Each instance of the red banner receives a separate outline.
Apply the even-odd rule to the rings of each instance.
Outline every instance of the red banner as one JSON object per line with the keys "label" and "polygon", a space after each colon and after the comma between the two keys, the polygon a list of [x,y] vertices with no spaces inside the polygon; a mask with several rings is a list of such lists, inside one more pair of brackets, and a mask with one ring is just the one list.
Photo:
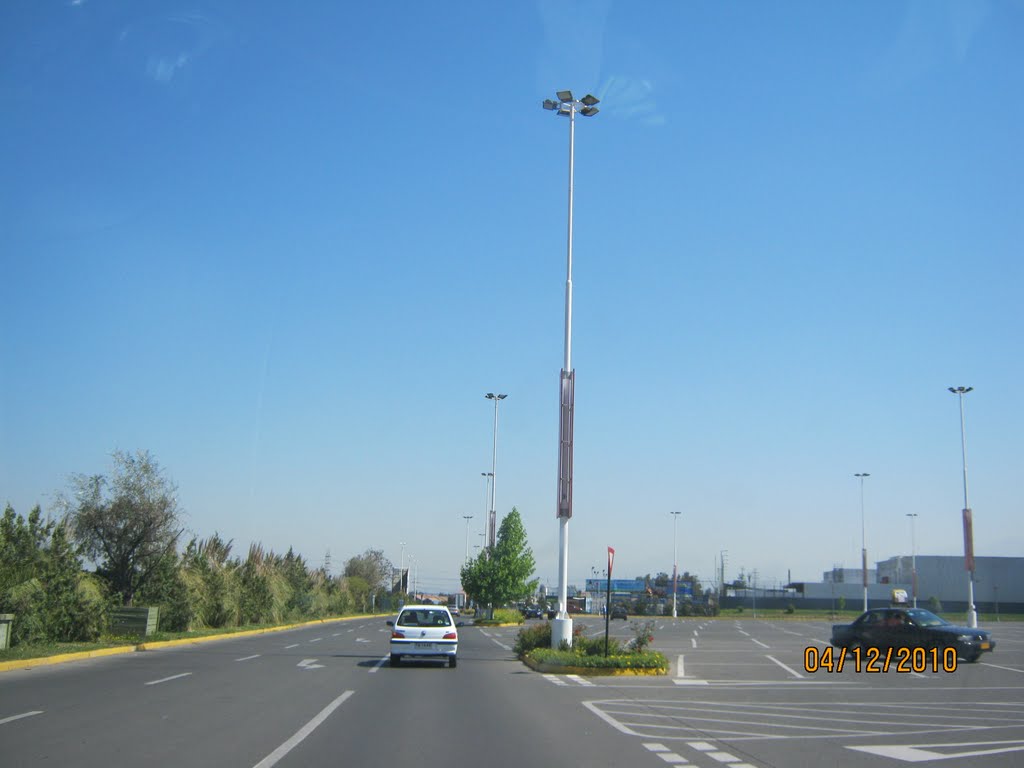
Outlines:
{"label": "red banner", "polygon": [[611,579],[612,575],[612,571],[615,552],[614,548],[608,546],[608,578]]}

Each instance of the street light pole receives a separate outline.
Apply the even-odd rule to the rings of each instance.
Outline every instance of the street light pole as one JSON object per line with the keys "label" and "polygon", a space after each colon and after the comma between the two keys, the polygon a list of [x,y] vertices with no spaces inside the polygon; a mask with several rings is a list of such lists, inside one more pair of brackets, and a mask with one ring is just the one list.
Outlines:
{"label": "street light pole", "polygon": [[408,593],[407,584],[404,567],[406,542],[400,542],[401,547],[400,566],[400,584],[404,602],[404,596]]}
{"label": "street light pole", "polygon": [[588,118],[599,111],[595,105],[600,101],[590,93],[578,102],[569,90],[556,92],[557,100],[546,99],[541,106],[569,119],[569,163],[567,249],[567,273],[565,293],[564,361],[560,379],[560,411],[557,515],[559,522],[559,579],[558,614],[552,625],[551,648],[559,648],[562,642],[572,645],[572,621],[567,612],[568,553],[568,526],[572,513],[573,410],[574,406],[574,371],[571,365],[572,271],[574,178],[574,134],[575,118],[577,111]]}
{"label": "street light pole", "polygon": [[864,500],[864,479],[871,475],[868,473],[855,473],[854,477],[860,478],[861,502],[862,534],[862,572],[863,594],[863,609],[866,613],[868,609],[868,590],[867,557],[865,527]]}
{"label": "street light pole", "polygon": [[916,565],[916,552],[915,523],[918,513],[906,513],[906,516],[910,518],[911,525],[912,547],[912,583],[913,607],[917,609],[917,595],[918,589]]}
{"label": "street light pole", "polygon": [[673,618],[677,618],[677,582],[678,564],[677,557],[677,522],[681,511],[672,511],[673,521],[673,591],[672,614]]}
{"label": "street light pole", "polygon": [[464,515],[462,516],[466,521],[466,547],[465,560],[468,561],[469,559],[469,544],[470,526],[469,521],[473,519],[473,515]]}
{"label": "street light pole", "polygon": [[498,418],[498,405],[500,401],[506,398],[507,394],[487,393],[484,397],[494,401],[494,415],[493,440],[491,482],[491,501],[488,520],[488,548],[493,551],[496,537],[496,453]]}
{"label": "street light pole", "polygon": [[948,387],[949,392],[959,395],[961,425],[963,467],[964,507],[962,512],[963,520],[965,567],[968,572],[968,627],[977,628],[977,614],[974,599],[974,580],[975,564],[973,548],[973,528],[972,511],[969,504],[965,426],[964,405],[963,396],[973,390],[973,387],[961,387]]}

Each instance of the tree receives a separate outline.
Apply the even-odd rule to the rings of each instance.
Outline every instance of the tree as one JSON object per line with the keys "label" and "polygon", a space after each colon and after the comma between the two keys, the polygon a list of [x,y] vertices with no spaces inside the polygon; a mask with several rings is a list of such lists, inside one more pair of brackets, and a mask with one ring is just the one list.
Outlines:
{"label": "tree", "polygon": [[394,570],[393,565],[384,555],[382,550],[367,549],[363,554],[352,557],[345,564],[343,576],[348,577],[360,577],[369,585],[371,591],[375,592],[384,587],[390,588],[392,575]]}
{"label": "tree", "polygon": [[148,451],[139,451],[133,454],[115,450],[112,477],[76,475],[71,480],[74,501],[60,497],[76,539],[85,555],[98,563],[97,573],[108,581],[112,592],[119,596],[123,605],[130,606],[136,594],[153,575],[165,557],[174,552],[181,531],[175,488]]}
{"label": "tree", "polygon": [[535,561],[531,550],[527,544],[526,534],[518,509],[514,508],[503,520],[497,534],[496,544],[492,552],[483,552],[465,564],[461,571],[462,584],[467,594],[481,604],[502,605],[509,602],[526,599],[536,592],[539,579],[531,579],[535,569]]}

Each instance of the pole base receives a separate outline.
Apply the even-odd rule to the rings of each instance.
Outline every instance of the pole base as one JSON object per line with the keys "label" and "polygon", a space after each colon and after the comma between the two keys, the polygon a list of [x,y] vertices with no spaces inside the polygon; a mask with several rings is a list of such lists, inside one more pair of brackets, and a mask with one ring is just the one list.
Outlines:
{"label": "pole base", "polygon": [[570,618],[556,618],[551,621],[552,636],[551,637],[551,645],[552,649],[559,649],[563,641],[567,643],[570,648],[572,645],[572,634],[573,620]]}

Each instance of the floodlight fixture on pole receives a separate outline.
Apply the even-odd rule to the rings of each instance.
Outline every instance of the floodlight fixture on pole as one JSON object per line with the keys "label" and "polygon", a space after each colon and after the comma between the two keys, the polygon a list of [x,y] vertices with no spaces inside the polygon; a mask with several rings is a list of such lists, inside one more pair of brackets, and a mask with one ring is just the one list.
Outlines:
{"label": "floodlight fixture on pole", "polygon": [[491,501],[488,516],[488,550],[493,551],[496,541],[496,457],[498,414],[498,403],[509,395],[490,392],[485,394],[485,398],[494,401],[493,449],[492,454],[492,470],[490,475],[491,485]]}
{"label": "floodlight fixture on pole", "polygon": [[973,391],[973,387],[961,387],[948,387],[948,391],[959,396],[961,427],[963,466],[964,505],[962,512],[965,568],[968,572],[968,608],[967,621],[970,628],[977,628],[977,614],[974,599],[974,583],[975,561],[973,547],[973,517],[968,498],[968,483],[964,402],[964,395]]}
{"label": "floodlight fixture on pole", "polygon": [[672,593],[672,614],[673,618],[677,618],[677,580],[678,576],[677,541],[677,527],[678,519],[681,514],[680,510],[669,513],[673,516],[673,570]]}
{"label": "floodlight fixture on pole", "polygon": [[868,611],[868,590],[867,557],[865,527],[864,500],[864,482],[865,478],[869,477],[870,473],[855,473],[854,476],[860,479],[861,501],[862,535],[862,573],[863,595],[863,610]]}
{"label": "floodlight fixture on pole", "polygon": [[473,519],[474,515],[464,515],[462,516],[466,521],[466,547],[465,560],[468,561],[469,559],[469,544],[470,526],[469,521]]}
{"label": "floodlight fixture on pole", "polygon": [[916,549],[915,524],[918,513],[906,513],[906,516],[910,518],[911,526],[912,552],[912,585],[913,607],[917,609],[917,598],[918,586],[916,566]]}
{"label": "floodlight fixture on pole", "polygon": [[574,192],[574,125],[577,112],[588,117],[596,115],[599,99],[589,94],[580,101],[575,100],[570,90],[556,91],[557,102],[549,99],[542,102],[543,108],[569,118],[567,262],[565,297],[564,362],[560,378],[560,403],[558,481],[556,513],[559,523],[559,576],[558,613],[552,624],[551,646],[558,649],[563,642],[572,646],[572,620],[567,612],[568,556],[568,525],[572,512],[573,417],[574,411],[574,372],[571,362],[573,214]]}

